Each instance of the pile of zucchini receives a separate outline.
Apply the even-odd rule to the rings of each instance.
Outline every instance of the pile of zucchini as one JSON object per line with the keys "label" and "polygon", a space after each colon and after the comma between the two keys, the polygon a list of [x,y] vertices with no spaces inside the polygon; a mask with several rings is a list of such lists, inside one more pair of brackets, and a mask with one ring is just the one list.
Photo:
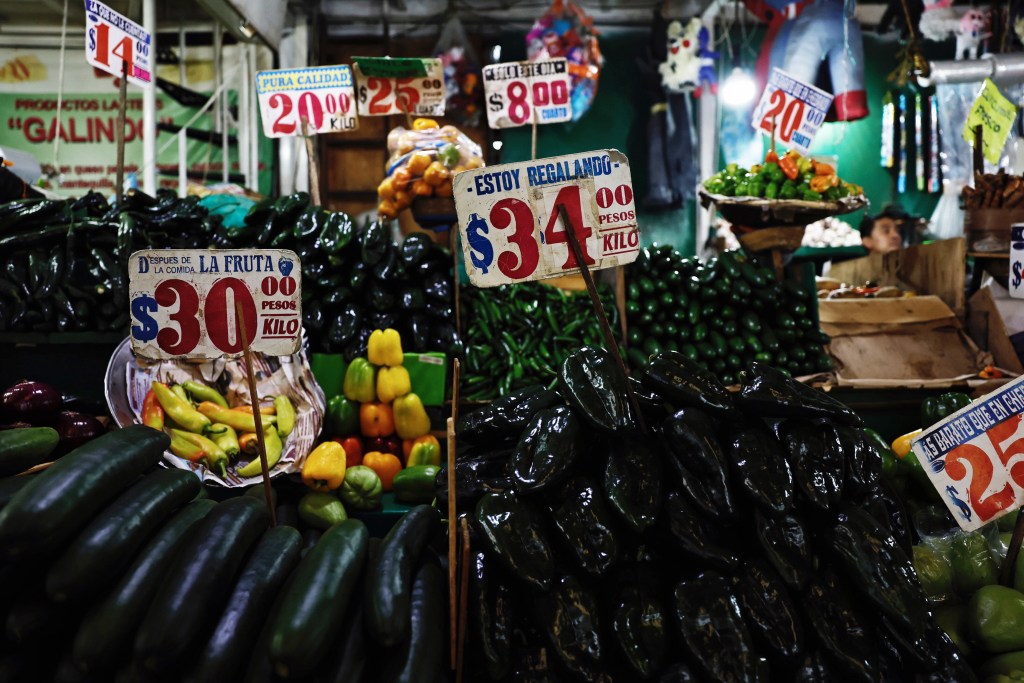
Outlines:
{"label": "pile of zucchini", "polygon": [[371,539],[362,521],[347,520],[311,537],[284,523],[272,529],[264,501],[244,494],[218,503],[202,495],[199,479],[189,471],[157,468],[170,439],[163,433],[138,424],[103,435],[72,452],[41,473],[0,481],[0,681],[271,681],[279,678],[327,681],[435,681],[443,663],[445,579],[441,568],[426,560],[426,549],[439,527],[436,511],[424,504],[404,515],[383,540]]}
{"label": "pile of zucchini", "polygon": [[627,271],[627,288],[628,358],[632,367],[643,368],[649,356],[663,350],[680,352],[710,370],[727,385],[736,384],[740,370],[754,361],[771,364],[796,376],[831,370],[831,360],[823,347],[830,339],[817,327],[815,298],[793,281],[777,282],[773,270],[756,264],[741,251],[728,251],[702,264],[697,258],[685,258],[669,245],[644,249]]}

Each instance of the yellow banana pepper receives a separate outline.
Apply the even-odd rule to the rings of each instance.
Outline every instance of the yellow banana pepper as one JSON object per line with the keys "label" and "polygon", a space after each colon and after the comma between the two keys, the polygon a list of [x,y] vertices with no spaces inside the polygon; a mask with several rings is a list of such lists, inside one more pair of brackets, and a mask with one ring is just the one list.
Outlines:
{"label": "yellow banana pepper", "polygon": [[404,360],[400,336],[397,330],[389,328],[384,330],[374,330],[371,334],[368,341],[368,359],[372,365],[395,367],[402,365]]}
{"label": "yellow banana pepper", "polygon": [[376,388],[378,399],[384,403],[388,403],[411,392],[411,381],[407,369],[401,366],[383,367],[378,370]]}
{"label": "yellow banana pepper", "polygon": [[[210,401],[204,401],[197,406],[197,411],[211,421],[227,425],[240,432],[256,432],[255,418],[253,414],[224,408]],[[277,416],[261,415],[261,425],[276,424]]]}
{"label": "yellow banana pepper", "polygon": [[303,465],[301,475],[304,484],[313,490],[324,492],[339,489],[344,481],[346,472],[346,453],[342,445],[334,441],[326,441],[315,448],[307,457]]}
{"label": "yellow banana pepper", "polygon": [[410,393],[405,396],[394,399],[392,407],[396,431],[400,439],[415,439],[429,433],[430,429],[430,421],[419,397],[414,393]]}
{"label": "yellow banana pepper", "polygon": [[[283,449],[283,445],[275,427],[272,425],[265,425],[264,434],[264,439],[267,459],[268,471],[272,469],[279,461],[281,457]],[[243,467],[236,470],[236,473],[239,477],[246,478],[258,476],[262,473],[262,468],[260,459],[257,453],[250,462]]]}
{"label": "yellow banana pepper", "polygon": [[277,426],[278,434],[282,439],[289,435],[294,428],[296,416],[295,409],[288,396],[282,395],[278,395],[274,400],[275,411],[277,418]]}
{"label": "yellow banana pepper", "polygon": [[895,455],[902,460],[911,452],[911,442],[924,430],[918,429],[903,435],[893,441],[891,448]]}

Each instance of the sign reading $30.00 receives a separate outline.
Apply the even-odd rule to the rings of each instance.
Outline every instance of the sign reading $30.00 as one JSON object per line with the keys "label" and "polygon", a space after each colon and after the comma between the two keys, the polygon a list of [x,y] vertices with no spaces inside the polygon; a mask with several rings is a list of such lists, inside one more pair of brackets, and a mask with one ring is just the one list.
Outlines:
{"label": "sign reading $30.00", "polygon": [[464,171],[454,177],[454,194],[462,239],[465,264],[471,282],[480,288],[570,274],[579,270],[560,213],[560,206],[564,208],[574,229],[587,265],[593,270],[631,263],[639,253],[639,235],[628,159],[616,149],[596,151]]}

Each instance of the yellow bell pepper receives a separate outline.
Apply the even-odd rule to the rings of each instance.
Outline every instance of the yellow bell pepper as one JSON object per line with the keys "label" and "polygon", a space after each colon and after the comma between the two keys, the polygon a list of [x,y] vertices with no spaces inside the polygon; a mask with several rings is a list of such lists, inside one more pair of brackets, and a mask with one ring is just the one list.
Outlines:
{"label": "yellow bell pepper", "polygon": [[419,397],[414,393],[410,393],[405,396],[394,399],[392,407],[396,431],[400,439],[415,439],[430,433],[430,421]]}
{"label": "yellow bell pepper", "polygon": [[394,367],[401,366],[404,360],[400,336],[397,330],[389,328],[384,330],[374,330],[371,334],[368,341],[368,354],[369,362],[374,365]]}
{"label": "yellow bell pepper", "polygon": [[412,440],[403,441],[403,450],[405,457],[405,467],[411,467],[419,465],[441,465],[441,448],[437,438],[430,433]]}
{"label": "yellow bell pepper", "polygon": [[402,365],[393,367],[383,367],[378,370],[376,389],[378,398],[382,403],[388,403],[411,392],[411,380],[408,372]]}
{"label": "yellow bell pepper", "polygon": [[343,384],[343,394],[347,399],[362,403],[376,401],[375,384],[375,377],[376,369],[366,358],[356,358],[348,365]]}
{"label": "yellow bell pepper", "polygon": [[894,454],[901,460],[905,458],[911,452],[911,442],[924,430],[918,429],[903,435],[894,440],[891,447]]}
{"label": "yellow bell pepper", "polygon": [[304,484],[315,491],[330,491],[338,489],[344,481],[346,472],[346,453],[341,444],[335,441],[327,441],[316,447],[307,457],[303,465],[301,475]]}

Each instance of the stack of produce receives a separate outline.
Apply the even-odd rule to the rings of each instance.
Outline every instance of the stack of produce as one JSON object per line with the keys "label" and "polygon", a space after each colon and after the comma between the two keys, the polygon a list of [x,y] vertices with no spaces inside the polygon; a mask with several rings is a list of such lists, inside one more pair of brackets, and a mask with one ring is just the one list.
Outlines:
{"label": "stack of produce", "polygon": [[160,191],[155,199],[138,191],[126,195],[120,205],[111,207],[102,195],[91,192],[75,200],[26,199],[0,205],[0,260],[5,265],[0,277],[0,331],[49,332],[100,331],[126,332],[129,322],[127,259],[132,251],[150,248],[206,248],[220,221],[199,205],[199,197],[177,198],[173,192]]}
{"label": "stack of produce", "polygon": [[749,197],[773,200],[836,201],[844,198],[863,194],[862,187],[840,180],[832,165],[802,156],[794,150],[790,150],[780,157],[773,151],[767,152],[764,164],[756,164],[748,171],[734,163],[727,165],[725,169],[704,181],[703,186],[710,194],[730,197]]}
{"label": "stack of produce", "polygon": [[[960,653],[931,616],[910,558],[909,530],[894,496],[881,483],[881,456],[855,414],[840,403],[764,364],[753,363],[735,397],[707,371],[678,353],[656,354],[639,381],[624,377],[608,352],[586,347],[570,356],[561,369],[558,392],[538,387],[515,393],[460,419],[456,507],[471,515],[476,536],[471,563],[470,635],[475,680],[543,681],[566,673],[565,680],[864,681],[973,681]],[[627,381],[634,385],[649,434],[643,434],[626,394]],[[438,499],[447,498],[445,471],[438,476]]]}
{"label": "stack of produce", "polygon": [[997,208],[1016,208],[1024,203],[1024,178],[1006,173],[1005,169],[1000,169],[997,174],[975,174],[974,187],[964,187],[962,191],[963,208],[968,209]]}
{"label": "stack of produce", "polygon": [[54,386],[41,382],[24,380],[6,389],[0,397],[0,450],[8,455],[0,465],[0,476],[16,474],[57,458],[102,434],[106,429],[97,416],[106,414],[104,407],[89,401],[70,396],[64,396]]}
{"label": "stack of produce", "polygon": [[728,251],[702,265],[696,258],[685,258],[669,246],[659,246],[643,250],[627,272],[628,360],[633,367],[643,368],[649,356],[663,350],[678,351],[709,369],[727,385],[736,384],[739,370],[755,361],[772,364],[796,375],[806,375],[831,369],[831,362],[823,347],[830,339],[817,328],[815,298],[790,280],[777,283],[772,269],[756,265],[741,251]]}
{"label": "stack of produce", "polygon": [[819,248],[855,246],[862,246],[862,240],[859,231],[849,224],[838,218],[830,216],[807,225],[802,242],[803,247]]}
{"label": "stack of produce", "polygon": [[[490,400],[537,383],[553,386],[558,369],[569,353],[581,346],[602,344],[602,338],[596,317],[586,292],[576,293],[538,283],[525,283],[484,289],[472,287],[461,289],[461,305],[467,328],[464,333],[467,348],[462,397],[468,400]],[[619,320],[613,292],[609,288],[599,287],[601,299],[612,329],[618,330]]]}
{"label": "stack of produce", "polygon": [[267,681],[283,679],[396,682],[413,680],[414,672],[435,681],[445,657],[444,572],[429,559],[428,547],[439,535],[438,515],[428,506],[417,506],[402,518],[382,541],[371,541],[363,522],[348,519],[323,531],[296,529],[294,518],[278,508],[279,526],[271,529],[261,490],[217,503],[204,497],[198,477],[184,470],[155,468],[170,440],[166,434],[138,424],[105,435],[75,450],[43,473],[17,478],[21,490],[0,499],[0,609],[5,637],[0,642],[0,672],[11,681]]}
{"label": "stack of produce", "polygon": [[461,354],[461,348],[454,325],[451,257],[424,233],[407,234],[400,246],[392,242],[390,221],[370,222],[357,230],[349,216],[311,204],[308,194],[302,192],[285,197],[264,200],[252,207],[243,226],[219,231],[213,243],[220,248],[278,248],[295,250],[302,264],[303,323],[313,351],[344,353],[346,361],[365,354],[368,337],[372,329],[397,328],[402,332],[410,349],[417,352],[432,351]]}
{"label": "stack of produce", "polygon": [[396,329],[374,330],[369,339],[368,358],[357,358],[351,361],[346,371],[342,395],[333,397],[328,402],[323,432],[329,440],[312,451],[303,468],[303,480],[320,495],[311,499],[344,513],[333,490],[344,504],[359,510],[379,508],[382,492],[394,491],[398,502],[413,504],[431,502],[433,498],[433,483],[441,461],[441,448],[437,438],[430,433],[430,420],[418,395],[412,392],[409,373],[404,366],[401,338]]}

